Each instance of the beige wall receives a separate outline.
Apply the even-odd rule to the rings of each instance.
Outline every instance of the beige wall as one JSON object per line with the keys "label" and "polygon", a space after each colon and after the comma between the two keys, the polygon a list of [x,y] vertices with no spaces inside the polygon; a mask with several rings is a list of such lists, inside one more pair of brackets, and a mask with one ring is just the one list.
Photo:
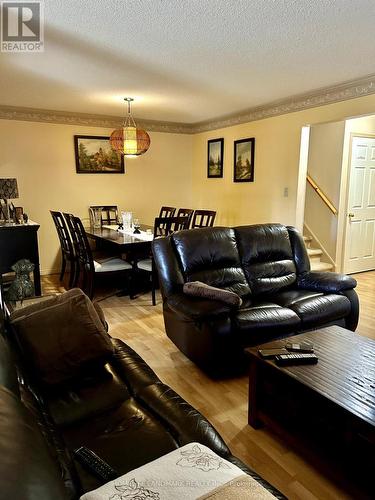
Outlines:
{"label": "beige wall", "polygon": [[[199,134],[194,136],[193,163],[193,203],[197,206],[217,209],[218,213],[218,224],[237,224],[275,222],[294,224],[296,219],[297,186],[301,129],[303,125],[340,120],[357,115],[375,113],[375,95],[360,98],[266,119]],[[254,136],[256,140],[255,153],[255,183],[233,183],[233,140]],[[206,170],[207,140],[224,136],[224,179],[207,179]],[[289,189],[289,197],[284,197],[284,187]]]}
{"label": "beige wall", "polygon": [[[127,175],[76,175],[75,170],[73,139],[74,134],[97,135],[109,134],[110,130],[105,129],[52,124],[0,120],[0,177],[13,176],[18,178],[21,199],[17,201],[41,226],[39,237],[42,271],[49,272],[58,268],[58,243],[48,210],[53,209],[67,210],[87,218],[87,208],[90,204],[113,203],[124,209],[132,209],[143,222],[151,223],[161,204],[184,205],[194,208],[212,208],[218,211],[217,224],[241,224],[277,221],[294,225],[296,213],[298,166],[301,129],[303,125],[338,120],[359,115],[375,113],[375,95],[357,99],[239,125],[192,136],[175,134],[151,133],[152,147],[143,157],[127,161]],[[245,137],[256,137],[255,160],[255,183],[233,183],[233,141]],[[206,169],[207,139],[225,137],[224,179],[207,179]],[[284,197],[284,187],[289,189],[289,197]]]}
{"label": "beige wall", "polygon": [[[342,163],[345,129],[345,121],[336,122],[316,125],[311,127],[310,136],[308,166],[308,172],[317,184],[337,209],[339,210]],[[336,249],[338,222],[338,218],[329,209],[308,183],[306,189],[305,212],[305,223],[308,229],[317,240],[324,251],[334,263],[336,259]]]}
{"label": "beige wall", "polygon": [[370,116],[362,117],[354,119],[350,119],[346,121],[346,132],[349,133],[367,134],[374,135],[375,133],[375,116]]}
{"label": "beige wall", "polygon": [[161,204],[176,206],[191,206],[191,163],[192,137],[187,135],[158,133],[151,133],[151,148],[145,155],[135,159],[126,160],[126,174],[76,174],[73,138],[74,134],[91,135],[107,135],[112,131],[107,129],[51,124],[0,120],[0,177],[17,177],[20,197],[14,204],[24,207],[31,219],[40,223],[39,242],[42,273],[46,273],[57,270],[59,265],[59,249],[57,237],[49,211],[51,209],[71,212],[83,218],[88,217],[88,206],[92,204],[116,204],[122,209],[132,210],[142,222],[151,224],[158,213]]}

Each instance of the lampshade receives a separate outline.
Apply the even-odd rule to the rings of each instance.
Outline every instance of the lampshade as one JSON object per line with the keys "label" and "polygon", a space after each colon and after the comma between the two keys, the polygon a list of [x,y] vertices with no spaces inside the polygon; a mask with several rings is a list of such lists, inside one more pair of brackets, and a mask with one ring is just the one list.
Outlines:
{"label": "lampshade", "polygon": [[14,199],[19,197],[17,182],[17,179],[13,178],[1,178],[0,181],[0,199]]}
{"label": "lampshade", "polygon": [[130,104],[135,99],[129,98],[124,98],[128,105],[128,114],[124,122],[123,128],[114,130],[110,137],[110,144],[113,149],[128,157],[138,156],[146,152],[150,145],[150,138],[148,134],[145,130],[138,128],[133,117],[132,118]]}

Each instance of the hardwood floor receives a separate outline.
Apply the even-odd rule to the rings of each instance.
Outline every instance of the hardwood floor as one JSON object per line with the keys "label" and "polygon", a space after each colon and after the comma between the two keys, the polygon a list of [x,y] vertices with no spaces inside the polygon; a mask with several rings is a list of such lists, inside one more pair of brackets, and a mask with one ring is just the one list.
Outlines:
{"label": "hardwood floor", "polygon": [[[151,294],[146,294],[132,301],[127,297],[110,297],[100,301],[110,327],[110,334],[125,341],[147,361],[161,379],[206,416],[224,438],[232,452],[291,499],[356,499],[365,498],[364,494],[350,483],[350,477],[344,477],[321,457],[313,455],[304,450],[289,447],[286,440],[265,429],[255,430],[247,425],[248,377],[243,377],[220,381],[211,380],[178,350],[165,334],[160,299],[155,307],[151,306]],[[354,275],[357,280],[361,307],[358,333],[375,339],[375,271]],[[64,290],[58,285],[57,276],[43,277],[43,292],[48,293]]]}

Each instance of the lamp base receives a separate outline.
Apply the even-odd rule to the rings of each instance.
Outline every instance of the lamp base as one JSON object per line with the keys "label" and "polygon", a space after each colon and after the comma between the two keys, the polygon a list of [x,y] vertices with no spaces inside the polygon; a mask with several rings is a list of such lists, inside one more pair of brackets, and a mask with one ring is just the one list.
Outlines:
{"label": "lamp base", "polygon": [[13,203],[9,204],[9,202],[7,199],[3,199],[1,205],[1,210],[3,215],[5,219],[2,225],[15,225],[15,223],[13,217],[14,211],[14,207]]}

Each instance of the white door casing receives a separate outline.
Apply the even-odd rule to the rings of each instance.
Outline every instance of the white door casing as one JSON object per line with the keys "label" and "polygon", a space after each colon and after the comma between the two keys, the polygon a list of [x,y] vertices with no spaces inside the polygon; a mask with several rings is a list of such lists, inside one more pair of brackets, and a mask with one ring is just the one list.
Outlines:
{"label": "white door casing", "polygon": [[359,137],[353,136],[352,141],[348,199],[347,212],[347,222],[345,244],[344,270],[347,274],[375,269],[375,138],[369,137]]}

